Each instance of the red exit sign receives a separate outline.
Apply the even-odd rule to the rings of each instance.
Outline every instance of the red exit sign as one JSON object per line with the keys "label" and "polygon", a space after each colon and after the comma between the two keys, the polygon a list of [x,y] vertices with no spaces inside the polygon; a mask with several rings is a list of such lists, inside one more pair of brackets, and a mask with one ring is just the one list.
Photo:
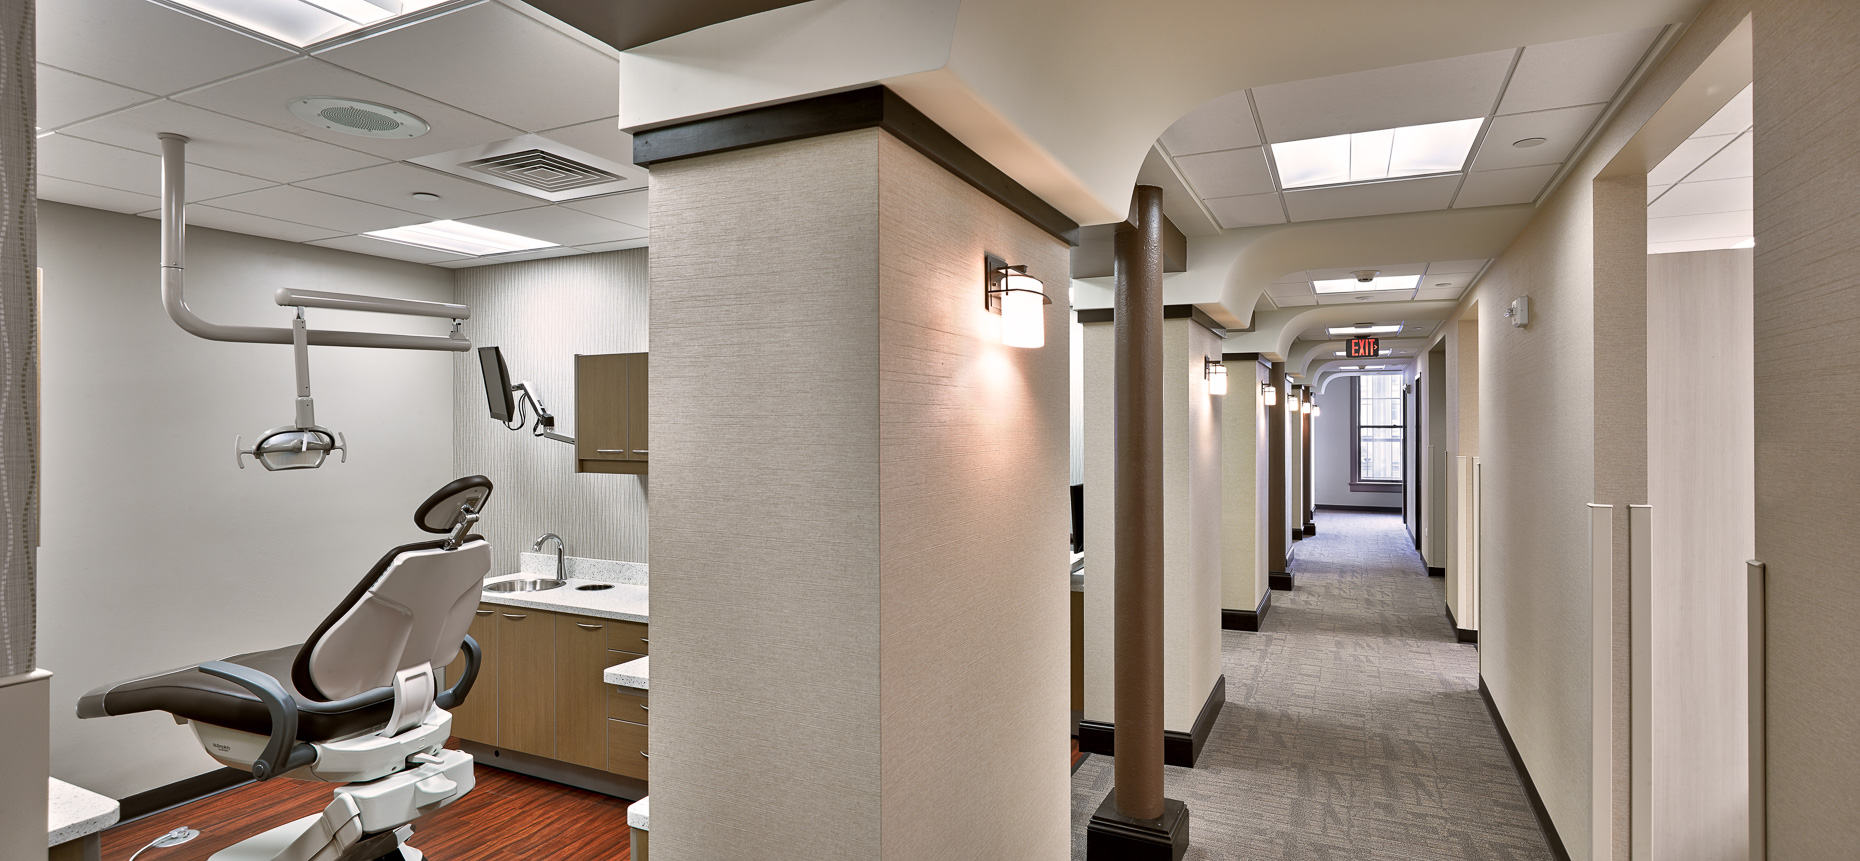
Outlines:
{"label": "red exit sign", "polygon": [[1352,338],[1349,343],[1349,358],[1376,358],[1379,353],[1379,339],[1374,337]]}

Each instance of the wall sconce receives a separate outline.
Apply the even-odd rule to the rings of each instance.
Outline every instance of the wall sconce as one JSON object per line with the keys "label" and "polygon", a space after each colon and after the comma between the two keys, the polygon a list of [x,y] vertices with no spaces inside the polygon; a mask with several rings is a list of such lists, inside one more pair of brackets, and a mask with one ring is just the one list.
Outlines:
{"label": "wall sconce", "polygon": [[1315,418],[1321,415],[1321,407],[1320,407],[1314,403],[1311,406],[1311,417]]}
{"label": "wall sconce", "polygon": [[1263,397],[1263,401],[1266,406],[1276,406],[1278,402],[1278,390],[1269,383],[1259,383],[1261,393]]}
{"label": "wall sconce", "polygon": [[1044,294],[1042,282],[1026,274],[1026,265],[1009,266],[1000,258],[985,254],[985,308],[1002,316],[1001,338],[1005,346],[1035,348],[1044,347],[1043,305],[1051,304],[1051,299]]}
{"label": "wall sconce", "polygon": [[1209,380],[1209,391],[1211,395],[1220,396],[1227,394],[1227,370],[1222,363],[1209,359],[1204,358],[1204,377]]}
{"label": "wall sconce", "polygon": [[1306,414],[1310,414],[1312,412],[1313,406],[1312,402],[1308,401],[1301,401],[1301,411]]}

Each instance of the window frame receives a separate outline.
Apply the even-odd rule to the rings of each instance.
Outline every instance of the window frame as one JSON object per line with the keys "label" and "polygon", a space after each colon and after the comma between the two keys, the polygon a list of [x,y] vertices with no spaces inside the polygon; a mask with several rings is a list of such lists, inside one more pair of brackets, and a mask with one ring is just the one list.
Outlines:
{"label": "window frame", "polygon": [[1402,492],[1409,468],[1405,458],[1408,432],[1405,414],[1401,423],[1392,425],[1374,425],[1370,428],[1400,428],[1403,433],[1401,441],[1404,448],[1403,454],[1402,475],[1394,479],[1365,479],[1361,477],[1361,402],[1362,398],[1360,382],[1364,375],[1352,375],[1350,386],[1350,443],[1348,448],[1350,488],[1352,492],[1395,493]]}

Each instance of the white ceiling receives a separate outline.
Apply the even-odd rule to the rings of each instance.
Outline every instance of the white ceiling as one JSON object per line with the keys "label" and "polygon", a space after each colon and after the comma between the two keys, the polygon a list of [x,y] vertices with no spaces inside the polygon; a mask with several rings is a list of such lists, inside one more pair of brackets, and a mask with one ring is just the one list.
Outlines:
{"label": "white ceiling", "polygon": [[[38,20],[39,196],[43,199],[154,217],[159,189],[158,131],[189,135],[189,224],[450,267],[644,246],[646,241],[645,171],[631,167],[627,185],[637,190],[560,204],[409,163],[410,159],[483,146],[528,133],[630,167],[631,137],[618,130],[618,75],[615,55],[514,0],[460,0],[302,50],[154,0],[60,0],[39,4]],[[470,258],[372,239],[361,232],[451,218],[559,243],[563,247],[517,255]],[[288,101],[302,96],[339,96],[388,105],[424,118],[432,130],[417,138],[377,139],[333,132],[301,122],[285,108]],[[439,200],[416,200],[415,191],[439,195]]]}
{"label": "white ceiling", "polygon": [[1750,246],[1754,239],[1753,210],[1754,189],[1752,89],[1749,85],[1648,174],[1648,253],[1670,253]]}
{"label": "white ceiling", "polygon": [[[1173,124],[1159,139],[1159,147],[1215,222],[1222,228],[1533,202],[1576,149],[1654,43],[1657,28],[1578,39],[1243,90],[1206,102]],[[1452,174],[1284,191],[1270,162],[1270,143],[1474,118],[1488,119],[1466,169]],[[1518,148],[1513,143],[1543,137],[1542,144]]]}
{"label": "white ceiling", "polygon": [[[1268,287],[1266,295],[1277,308],[1316,305],[1347,305],[1359,303],[1382,303],[1409,300],[1420,301],[1458,299],[1490,261],[1480,260],[1439,261],[1423,264],[1401,264],[1301,271],[1287,274]],[[1317,293],[1312,281],[1351,278],[1354,272],[1364,269],[1377,270],[1381,276],[1422,276],[1415,289],[1407,290],[1384,290],[1342,293]],[[1317,331],[1320,336],[1324,334],[1320,326]]]}

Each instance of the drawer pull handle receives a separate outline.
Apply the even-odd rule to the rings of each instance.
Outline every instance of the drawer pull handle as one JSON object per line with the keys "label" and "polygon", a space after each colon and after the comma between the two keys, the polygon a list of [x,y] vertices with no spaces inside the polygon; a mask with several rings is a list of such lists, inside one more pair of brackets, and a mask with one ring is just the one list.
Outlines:
{"label": "drawer pull handle", "polygon": [[645,704],[641,704],[640,707],[642,711],[649,711],[649,706]]}
{"label": "drawer pull handle", "polygon": [[640,449],[638,450],[633,450],[633,453],[638,454],[644,455],[649,454],[648,450]]}
{"label": "drawer pull handle", "polygon": [[589,630],[600,630],[604,627],[601,625],[594,625],[583,623],[576,623],[577,627]]}
{"label": "drawer pull handle", "polygon": [[496,611],[489,610],[478,610],[474,612],[478,615],[490,615]]}
{"label": "drawer pull handle", "polygon": [[640,639],[642,643],[649,644],[649,639],[644,637],[641,637]]}
{"label": "drawer pull handle", "polygon": [[527,617],[527,614],[511,614],[505,613],[501,614],[506,618],[517,619],[522,619]]}
{"label": "drawer pull handle", "polygon": [[602,454],[622,454],[627,453],[627,450],[623,449],[596,449],[596,452]]}
{"label": "drawer pull handle", "polygon": [[643,751],[639,751],[640,755],[645,758],[649,758],[649,754]]}

